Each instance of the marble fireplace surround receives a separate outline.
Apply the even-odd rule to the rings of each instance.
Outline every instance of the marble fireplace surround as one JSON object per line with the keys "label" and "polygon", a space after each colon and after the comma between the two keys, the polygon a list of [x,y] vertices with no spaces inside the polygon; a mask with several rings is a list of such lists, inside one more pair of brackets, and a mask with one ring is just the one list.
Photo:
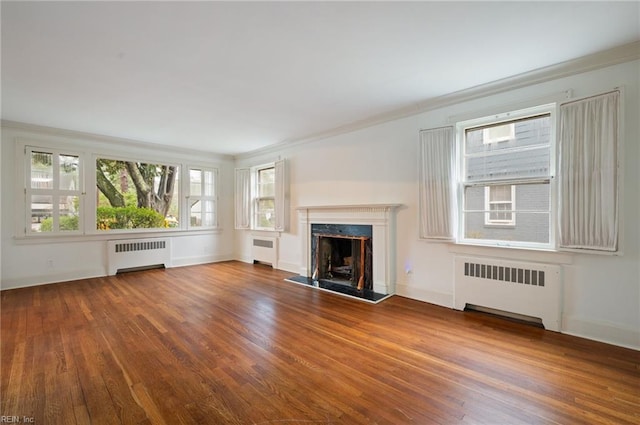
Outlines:
{"label": "marble fireplace surround", "polygon": [[395,268],[396,237],[395,233],[396,210],[401,204],[360,204],[358,205],[341,205],[305,206],[296,208],[298,213],[299,221],[300,237],[302,245],[302,260],[300,275],[306,277],[311,277],[313,272],[312,267],[311,224],[341,224],[372,225],[372,275],[373,291],[382,294],[395,294],[396,273]]}

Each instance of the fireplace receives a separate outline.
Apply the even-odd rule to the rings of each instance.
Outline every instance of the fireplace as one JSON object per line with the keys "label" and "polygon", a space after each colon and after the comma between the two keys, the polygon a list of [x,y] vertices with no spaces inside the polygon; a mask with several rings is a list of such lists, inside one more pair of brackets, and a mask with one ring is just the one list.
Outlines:
{"label": "fireplace", "polygon": [[298,207],[300,237],[302,245],[302,266],[299,275],[312,279],[328,279],[363,290],[369,290],[381,294],[395,294],[395,214],[399,204],[368,204],[362,205],[328,206]]}
{"label": "fireplace", "polygon": [[372,225],[318,224],[312,224],[311,228],[312,248],[311,246],[312,276],[313,281],[323,279],[335,283],[354,287],[358,290],[373,290],[372,279]]}

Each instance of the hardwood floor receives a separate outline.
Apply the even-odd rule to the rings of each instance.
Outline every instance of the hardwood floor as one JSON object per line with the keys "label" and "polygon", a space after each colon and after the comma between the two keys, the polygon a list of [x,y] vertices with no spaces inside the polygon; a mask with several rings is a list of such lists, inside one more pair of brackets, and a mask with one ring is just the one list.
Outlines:
{"label": "hardwood floor", "polygon": [[36,424],[523,424],[640,424],[640,352],[542,330],[478,313],[460,312],[396,296],[375,306],[284,281],[288,274],[264,266],[230,262],[199,266],[150,271],[7,291],[1,293],[1,415],[26,417]]}

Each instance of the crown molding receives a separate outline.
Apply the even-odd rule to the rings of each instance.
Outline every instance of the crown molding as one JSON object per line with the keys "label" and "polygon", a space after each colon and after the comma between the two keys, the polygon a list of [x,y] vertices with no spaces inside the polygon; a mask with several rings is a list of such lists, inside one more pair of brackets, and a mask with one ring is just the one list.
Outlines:
{"label": "crown molding", "polygon": [[3,119],[0,121],[2,129],[10,129],[54,136],[101,143],[116,144],[121,146],[141,148],[155,151],[160,149],[165,153],[203,157],[209,159],[233,161],[234,157],[230,155],[184,148],[168,145],[146,142],[130,139],[78,131],[45,126]]}
{"label": "crown molding", "polygon": [[357,121],[325,131],[312,134],[297,139],[287,140],[259,149],[235,155],[235,159],[245,159],[312,142],[362,129],[387,122],[409,117],[440,108],[481,98],[565,77],[579,74],[640,59],[640,41],[636,41],[610,49],[516,75],[433,98],[428,99],[405,107]]}

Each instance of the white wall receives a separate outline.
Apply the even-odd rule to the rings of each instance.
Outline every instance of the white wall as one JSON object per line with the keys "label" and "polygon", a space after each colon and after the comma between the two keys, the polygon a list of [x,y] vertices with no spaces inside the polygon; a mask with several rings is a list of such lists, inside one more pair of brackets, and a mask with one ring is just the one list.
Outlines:
{"label": "white wall", "polygon": [[[191,152],[134,142],[76,133],[31,127],[17,127],[6,125],[2,127],[1,150],[2,167],[1,172],[2,219],[1,224],[1,288],[4,289],[107,275],[107,239],[111,239],[170,235],[172,239],[172,267],[232,259],[234,255],[233,202],[233,159],[204,152]],[[16,138],[26,139],[39,145],[63,143],[91,152],[152,160],[178,161],[219,168],[220,189],[219,210],[221,230],[190,234],[186,232],[134,235],[130,234],[90,236],[78,238],[69,237],[62,239],[24,238],[16,228],[19,214],[23,214],[20,191],[23,186],[22,178],[17,175],[17,162],[22,160],[16,154]]]}
{"label": "white wall", "polygon": [[[563,317],[563,332],[570,333],[622,345],[640,348],[640,227],[638,221],[640,215],[639,174],[637,165],[640,159],[638,120],[640,113],[638,105],[640,62],[634,61],[572,76],[510,90],[497,94],[459,103],[321,140],[282,147],[265,153],[244,155],[236,163],[242,166],[255,165],[281,156],[289,160],[291,187],[291,231],[281,235],[279,268],[297,272],[302,262],[296,211],[297,206],[386,203],[399,203],[403,205],[397,216],[397,294],[449,307],[453,307],[453,256],[458,252],[502,258],[511,258],[564,264]],[[610,90],[619,86],[624,90],[623,120],[624,148],[624,184],[622,192],[623,256],[584,254],[558,254],[476,247],[466,248],[444,243],[432,243],[418,240],[417,208],[418,192],[418,133],[420,129],[452,125],[456,119],[468,119],[535,105],[543,98],[571,89],[575,98],[587,96]],[[249,231],[239,232],[236,250],[237,259],[246,259],[249,255]]]}

